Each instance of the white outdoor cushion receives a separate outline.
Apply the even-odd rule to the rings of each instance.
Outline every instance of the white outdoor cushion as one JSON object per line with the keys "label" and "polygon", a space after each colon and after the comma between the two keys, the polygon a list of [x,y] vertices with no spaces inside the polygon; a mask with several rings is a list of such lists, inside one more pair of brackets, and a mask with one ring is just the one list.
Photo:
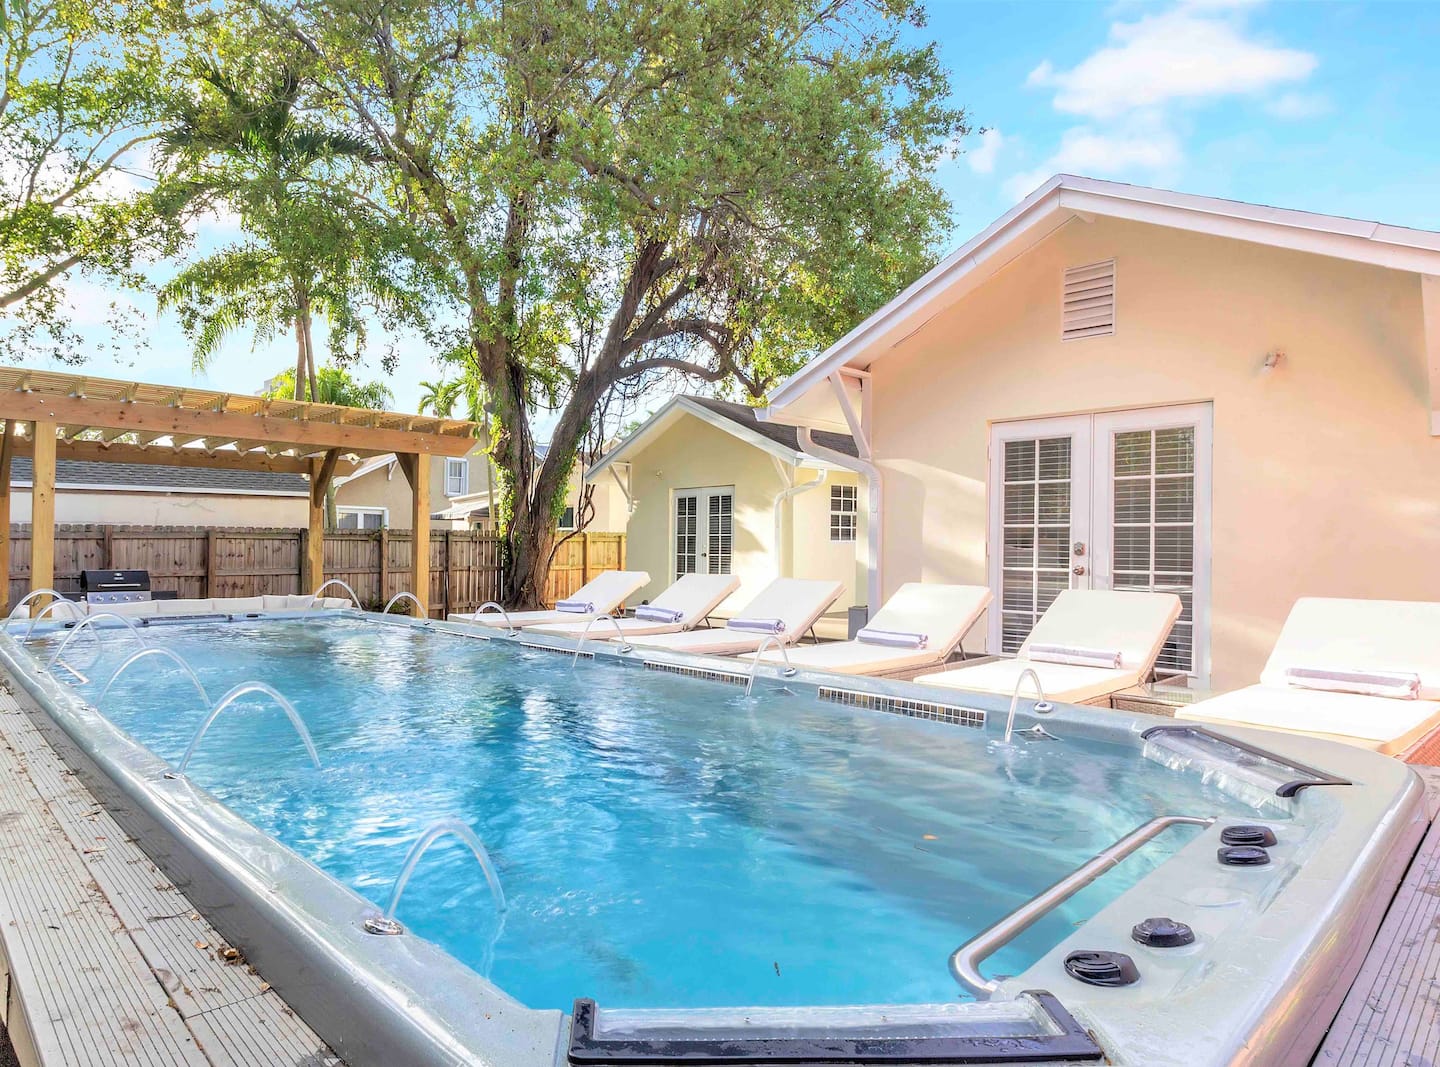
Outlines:
{"label": "white outdoor cushion", "polygon": [[[789,653],[791,665],[801,668],[856,675],[896,672],[945,662],[992,600],[990,589],[980,586],[920,583],[905,583],[867,623],[868,627],[880,630],[926,634],[930,639],[925,649],[891,647],[853,640],[797,647]],[[782,663],[782,658],[777,651],[768,651],[758,657],[765,663]]]}
{"label": "white outdoor cushion", "polygon": [[[700,623],[740,586],[739,579],[731,575],[686,574],[652,600],[651,606],[683,612],[681,619],[673,624],[656,620],[622,619],[616,621],[626,638],[680,632],[692,629]],[[547,623],[536,626],[526,626],[540,632],[573,637],[585,632],[587,623],[571,621],[566,623]],[[589,634],[603,638],[616,637],[615,624],[600,623],[590,627]]]}
{"label": "white outdoor cushion", "polygon": [[155,601],[157,615],[179,615],[210,614],[216,611],[213,601],[209,599],[177,599]]}
{"label": "white outdoor cushion", "polygon": [[782,578],[774,581],[735,614],[735,618],[780,619],[785,623],[785,631],[774,635],[725,628],[656,635],[637,642],[646,646],[681,652],[726,655],[755,650],[769,637],[788,645],[798,642],[817,620],[841,594],[843,585],[835,581]]}
{"label": "white outdoor cushion", "polygon": [[1030,645],[1046,645],[1120,652],[1122,668],[1147,671],[1154,662],[1182,608],[1180,598],[1172,593],[1123,590],[1066,590],[1061,592],[1037,622],[1017,655],[1023,660]]}
{"label": "white outdoor cushion", "polygon": [[263,596],[249,597],[214,598],[213,603],[218,611],[237,613],[263,611],[265,607]]}
{"label": "white outdoor cushion", "polygon": [[[649,582],[649,573],[630,571],[608,571],[600,574],[565,599],[590,602],[595,608],[595,614],[614,614],[630,596]],[[521,627],[559,622],[564,623],[583,622],[592,616],[581,614],[549,610],[510,612],[509,619],[517,627]],[[500,613],[492,611],[478,614],[450,614],[450,620],[471,622],[493,628],[507,628],[507,621]]]}
{"label": "white outdoor cushion", "polygon": [[1440,602],[1365,600],[1309,597],[1296,600],[1260,677],[1261,684],[1278,688],[1289,687],[1285,672],[1291,668],[1330,668],[1340,671],[1416,674],[1421,678],[1420,700],[1440,700]]}
{"label": "white outdoor cushion", "polygon": [[145,617],[157,615],[160,601],[144,601],[142,602],[120,603],[88,606],[87,614],[94,615],[104,612],[124,617]]}
{"label": "white outdoor cushion", "polygon": [[1390,755],[1402,753],[1440,724],[1440,702],[1432,700],[1408,700],[1272,686],[1262,683],[1218,696],[1177,711],[1177,718],[1206,723],[1247,726],[1318,736],[1371,749]]}
{"label": "white outdoor cushion", "polygon": [[[1083,703],[1136,684],[1146,671],[1139,668],[1101,668],[1013,659],[993,661],[920,676],[914,680],[919,683],[940,688],[1011,695],[1014,691],[1021,674],[1027,668],[1035,671],[1047,700],[1071,703]],[[1028,681],[1021,696],[1033,700],[1034,695]]]}

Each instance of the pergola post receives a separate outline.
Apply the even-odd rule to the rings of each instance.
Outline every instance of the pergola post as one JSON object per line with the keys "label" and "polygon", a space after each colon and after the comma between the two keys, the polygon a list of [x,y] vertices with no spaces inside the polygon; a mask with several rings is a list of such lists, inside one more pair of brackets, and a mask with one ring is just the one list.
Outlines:
{"label": "pergola post", "polygon": [[[32,425],[33,456],[32,505],[31,591],[54,586],[55,485],[56,475],[56,426],[54,422],[36,420]],[[38,614],[49,602],[49,597],[39,597],[31,602],[31,615]]]}
{"label": "pergola post", "polygon": [[329,487],[339,456],[338,450],[332,449],[320,460],[312,460],[310,464],[310,488],[308,502],[308,512],[306,548],[306,570],[308,591],[314,594],[324,582],[325,508]]}
{"label": "pergola post", "polygon": [[429,615],[430,568],[429,564],[430,524],[430,465],[428,456],[402,453],[397,455],[400,467],[411,487],[412,493],[412,557],[410,590],[421,604],[420,616],[425,617]]}
{"label": "pergola post", "polygon": [[11,473],[13,453],[12,437],[14,424],[11,420],[2,420],[0,424],[0,614],[8,614],[10,598],[9,585],[11,542],[10,538],[11,496]]}

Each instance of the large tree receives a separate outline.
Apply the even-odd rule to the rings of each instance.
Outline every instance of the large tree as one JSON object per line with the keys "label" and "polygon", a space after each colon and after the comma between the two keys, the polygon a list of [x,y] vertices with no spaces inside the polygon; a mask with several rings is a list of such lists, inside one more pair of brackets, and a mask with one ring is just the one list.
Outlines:
{"label": "large tree", "polygon": [[229,333],[247,327],[259,337],[292,331],[296,346],[295,399],[308,379],[310,395],[319,395],[313,325],[317,313],[327,320],[332,361],[345,358],[347,342],[363,345],[368,311],[406,305],[385,269],[384,222],[345,194],[346,168],[365,165],[371,153],[366,141],[342,131],[327,129],[296,111],[303,90],[301,65],[294,56],[261,52],[245,62],[222,65],[208,56],[190,62],[192,92],[177,104],[175,120],[162,137],[167,156],[194,192],[234,212],[245,232],[242,240],[186,265],[158,291],[159,310],[174,308],[194,346],[192,365],[203,371]]}
{"label": "large tree", "polygon": [[[418,267],[453,313],[456,342],[494,410],[492,449],[506,492],[501,514],[509,550],[507,599],[523,605],[539,600],[567,482],[579,448],[607,397],[677,375],[702,383],[733,383],[753,397],[883,302],[927,265],[949,207],[930,177],[940,156],[967,128],[964,113],[947,105],[948,85],[933,49],[903,44],[903,32],[923,14],[913,0],[440,0],[248,0],[261,27],[307,52],[328,119],[374,146],[384,199],[405,208]],[[549,448],[538,467],[531,424],[538,407],[557,413]]]}
{"label": "large tree", "polygon": [[154,169],[151,148],[159,135],[169,95],[177,16],[173,0],[150,3],[97,3],[80,0],[0,0],[0,44],[3,48],[0,89],[0,355],[12,359],[49,355],[70,362],[82,362],[88,352],[67,318],[66,278],[76,272],[88,272],[104,284],[139,284],[145,261],[173,253],[183,240],[180,213],[190,198],[184,186],[168,182]]}

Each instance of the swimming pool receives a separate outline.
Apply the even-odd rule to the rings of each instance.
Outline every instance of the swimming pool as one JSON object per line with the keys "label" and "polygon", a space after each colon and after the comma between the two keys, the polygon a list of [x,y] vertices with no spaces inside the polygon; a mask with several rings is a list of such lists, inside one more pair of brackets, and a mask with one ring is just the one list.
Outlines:
{"label": "swimming pool", "polygon": [[[375,905],[383,903],[410,843],[436,818],[458,818],[476,830],[490,851],[509,902],[502,915],[469,852],[437,845],[418,868],[398,918],[532,1010],[567,1010],[580,997],[612,1009],[941,1004],[962,995],[946,968],[949,952],[1140,824],[1158,815],[1218,816],[1222,823],[1265,821],[1299,860],[1348,833],[1339,789],[1280,799],[1236,774],[1177,757],[1147,758],[1134,717],[1065,708],[1043,721],[1052,738],[999,743],[995,703],[977,697],[966,725],[913,718],[926,710],[901,683],[847,683],[843,693],[805,679],[761,681],[753,698],[678,658],[644,664],[605,650],[574,664],[562,641],[473,640],[441,627],[378,622],[349,612],[310,618],[183,622],[146,628],[146,643],[175,651],[191,664],[212,699],[239,682],[260,681],[283,693],[301,713],[322,763],[316,771],[283,714],[263,697],[247,697],[214,724],[187,767],[187,782]],[[1253,892],[1225,888],[1233,874],[1213,868],[1214,844],[1192,826],[1168,830],[1111,873],[1055,909],[983,965],[989,975],[1053,969],[1055,952],[1147,886],[1166,882],[1208,852],[1214,884],[1191,905],[1217,913],[1208,934],[1296,880],[1296,871],[1247,872]],[[205,716],[201,699],[180,671],[157,657],[132,667],[99,705],[105,719],[173,766]],[[95,644],[73,642],[49,684],[90,705],[134,644],[117,629]],[[30,644],[30,656],[47,660],[63,629]],[[1195,978],[1166,960],[1177,981]]]}

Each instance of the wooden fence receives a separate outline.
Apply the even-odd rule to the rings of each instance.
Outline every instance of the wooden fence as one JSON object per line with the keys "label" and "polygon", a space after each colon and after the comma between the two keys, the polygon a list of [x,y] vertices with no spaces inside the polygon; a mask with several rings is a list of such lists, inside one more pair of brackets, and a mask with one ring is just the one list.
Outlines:
{"label": "wooden fence", "polygon": [[[305,570],[307,530],[282,528],[222,528],[68,524],[55,527],[55,588],[62,592],[78,592],[80,571],[95,569],[146,569],[154,590],[175,591],[182,598],[234,597],[304,593],[320,583],[307,584]],[[500,599],[500,540],[492,531],[431,531],[431,616],[472,611],[486,601]],[[351,585],[366,607],[378,607],[407,586],[412,552],[410,531],[346,531],[327,531],[324,552],[324,579],[337,578]],[[558,547],[545,591],[548,602],[570,595],[598,572],[623,568],[625,555],[624,534],[588,532],[577,534]],[[30,590],[31,531],[28,524],[12,524],[8,604],[12,604]]]}

